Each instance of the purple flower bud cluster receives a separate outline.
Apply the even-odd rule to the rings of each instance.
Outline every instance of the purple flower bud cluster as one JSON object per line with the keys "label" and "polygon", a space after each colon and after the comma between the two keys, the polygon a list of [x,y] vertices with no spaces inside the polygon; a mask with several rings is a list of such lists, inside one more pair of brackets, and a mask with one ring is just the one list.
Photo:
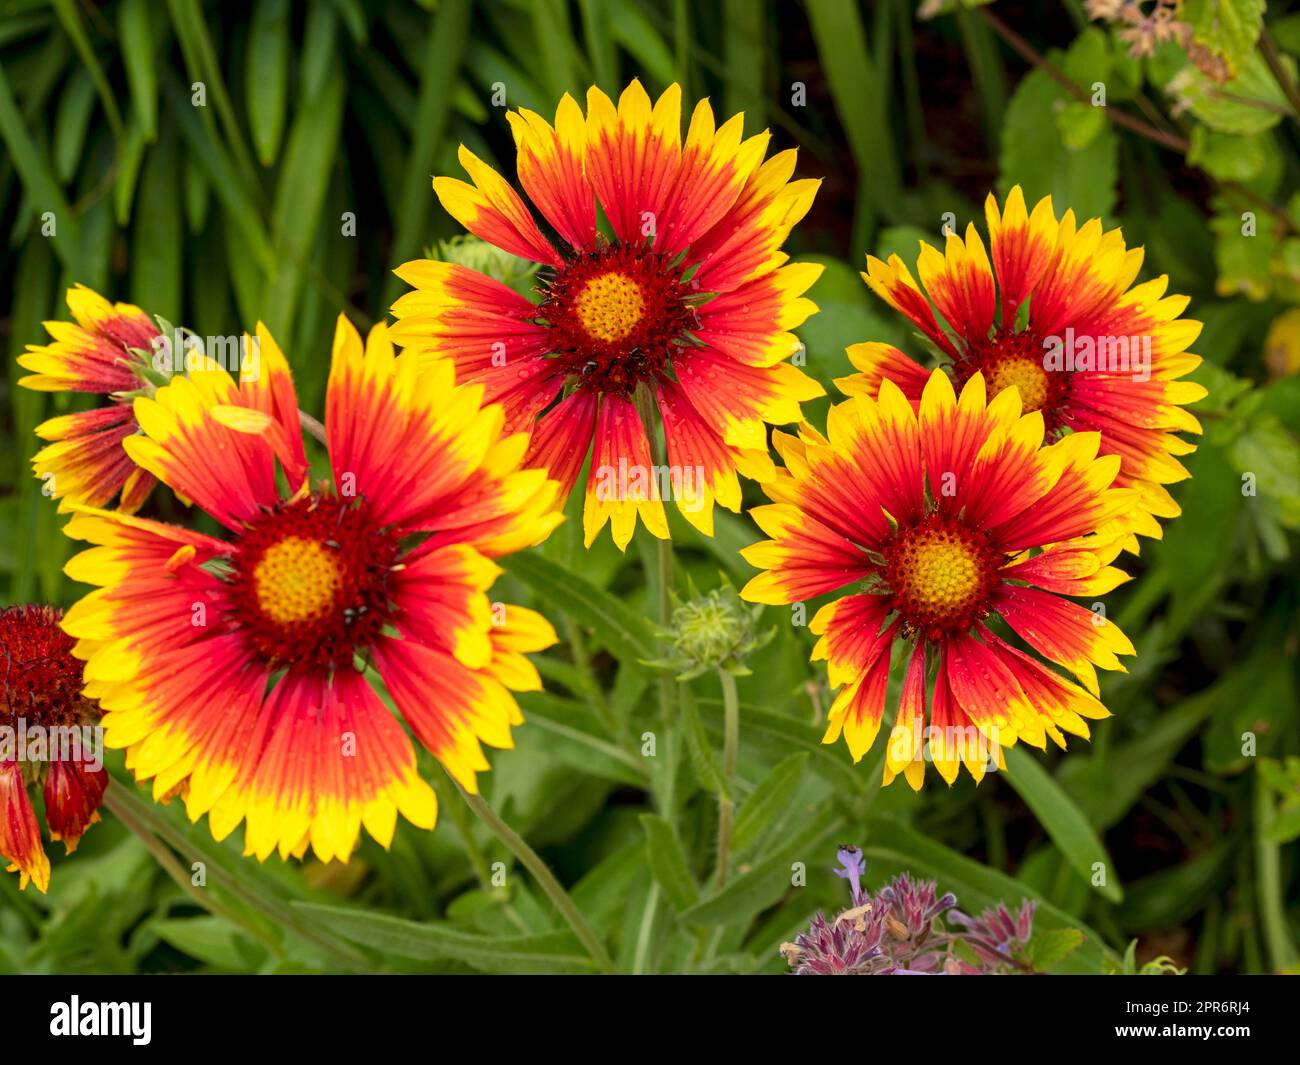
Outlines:
{"label": "purple flower bud cluster", "polygon": [[1029,970],[1023,962],[1023,950],[1031,936],[1036,903],[1026,900],[1014,915],[1003,902],[974,918],[956,910],[957,898],[951,893],[938,894],[935,881],[917,881],[904,872],[872,896],[863,886],[866,862],[859,848],[843,844],[838,850],[835,875],[849,882],[851,906],[830,919],[818,912],[805,932],[780,948],[796,975],[940,975],[1002,974]]}

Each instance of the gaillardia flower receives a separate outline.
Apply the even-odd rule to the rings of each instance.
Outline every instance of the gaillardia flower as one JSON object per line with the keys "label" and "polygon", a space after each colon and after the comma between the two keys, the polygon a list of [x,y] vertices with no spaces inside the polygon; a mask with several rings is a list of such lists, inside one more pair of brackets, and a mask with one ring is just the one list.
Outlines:
{"label": "gaillardia flower", "polygon": [[[500,570],[490,559],[541,542],[557,522],[554,485],[541,470],[521,469],[527,436],[504,434],[501,408],[483,404],[481,385],[456,386],[451,362],[419,353],[396,358],[383,325],[366,342],[340,318],[328,384],[326,430],[333,484],[310,485],[290,370],[271,336],[259,325],[260,375],[238,382],[211,362],[134,404],[142,432],[125,444],[133,459],[226,528],[222,538],[115,512],[76,506],[67,533],[94,545],[68,562],[68,576],[99,587],[70,609],[63,623],[85,663],[86,693],[102,702],[106,745],[127,750],[127,766],[162,799],[180,791],[193,821],[206,814],[218,840],[246,820],[245,851],[263,859],[273,852],[348,860],[362,826],[385,847],[391,841],[398,812],[420,827],[434,826],[435,793],[417,773],[415,748],[366,675],[372,667],[415,735],[468,791],[476,791],[476,772],[489,768],[479,743],[506,748],[521,717],[511,691],[541,686],[535,668],[520,654],[555,642],[554,630],[538,613],[489,601],[486,592]],[[277,488],[277,460],[289,490]]]}
{"label": "gaillardia flower", "polygon": [[[1127,248],[1120,230],[1105,231],[1097,218],[1078,226],[1071,210],[1058,221],[1048,197],[1028,212],[1019,186],[1011,190],[1002,211],[991,194],[985,202],[992,258],[971,224],[964,239],[950,233],[944,254],[922,241],[918,263],[919,285],[898,255],[884,262],[869,256],[865,282],[885,301],[911,319],[946,358],[959,388],[976,373],[982,373],[992,393],[1015,384],[1026,411],[1041,411],[1049,440],[1067,430],[1100,432],[1100,452],[1122,458],[1117,485],[1136,489],[1138,505],[1122,518],[1126,548],[1138,552],[1137,534],[1160,538],[1159,519],[1181,513],[1165,486],[1189,475],[1177,458],[1195,449],[1175,433],[1202,431],[1197,419],[1183,407],[1207,394],[1200,384],[1178,380],[1199,366],[1201,358],[1185,351],[1200,333],[1201,323],[1181,318],[1189,299],[1166,294],[1166,275],[1132,287],[1143,261],[1142,248]],[[930,374],[893,346],[867,342],[848,348],[849,359],[862,372],[835,382],[847,394],[875,394],[888,376],[915,405]]]}
{"label": "gaillardia flower", "polygon": [[[1104,718],[1095,668],[1123,669],[1116,655],[1134,653],[1128,639],[1102,615],[1062,597],[1103,595],[1128,577],[1109,564],[1121,550],[1120,536],[1105,539],[1095,533],[1133,503],[1133,489],[1112,488],[1121,462],[1117,455],[1098,456],[1099,434],[1079,431],[1046,446],[1043,412],[1022,413],[1018,391],[1009,387],[988,403],[982,374],[971,376],[958,399],[948,375],[933,371],[915,410],[892,380],[882,382],[877,398],[865,393],[831,408],[826,439],[805,426],[797,438],[774,434],[786,467],[764,488],[774,503],[751,512],[770,540],[745,548],[743,556],[763,571],[741,593],[751,601],[774,604],[803,601],[857,583],[859,589],[819,609],[809,627],[819,638],[812,659],[827,659],[831,687],[841,687],[829,711],[828,744],[843,734],[855,762],[872,746],[882,722],[894,642],[901,641],[909,661],[885,761],[884,784],[901,772],[919,790],[926,754],[951,785],[962,762],[977,781],[1019,739],[1043,748],[1047,736],[1064,748],[1064,732],[1087,737],[1086,718]],[[1086,692],[1011,643],[1016,638],[1077,676]]]}
{"label": "gaillardia flower", "polygon": [[43,788],[46,821],[51,840],[62,841],[70,854],[88,827],[100,819],[98,812],[108,779],[101,760],[102,748],[92,733],[100,718],[99,706],[82,694],[82,663],[73,656],[73,639],[60,629],[61,612],[48,606],[23,605],[0,609],[0,652],[5,666],[0,674],[0,856],[8,862],[8,871],[20,873],[20,888],[32,881],[42,893],[49,889],[50,865],[28,789]]}
{"label": "gaillardia flower", "polygon": [[155,482],[153,476],[137,467],[123,449],[123,440],[139,431],[132,407],[134,397],[150,387],[146,375],[158,327],[140,308],[124,303],[113,304],[86,287],[79,285],[67,291],[67,303],[76,321],[44,323],[54,342],[44,346],[30,346],[17,362],[32,374],[19,379],[19,384],[37,391],[94,393],[108,397],[106,406],[50,418],[35,429],[39,437],[50,442],[32,458],[35,475],[47,480],[50,497],[93,506],[104,506],[120,493],[119,508],[132,514],[143,504]]}
{"label": "gaillardia flower", "polygon": [[[821,273],[818,264],[788,264],[780,245],[812,203],[819,181],[792,179],[796,152],[786,150],[765,161],[767,132],[743,140],[741,114],[716,127],[708,101],[696,105],[684,142],[681,135],[681,88],[672,85],[654,104],[635,80],[616,104],[596,87],[588,91],[586,115],[568,94],[560,102],[554,124],[525,109],[508,115],[517,145],[519,181],[555,237],[549,240],[524,202],[506,180],[462,146],[459,158],[474,184],[438,177],[433,186],[444,207],[474,235],[541,266],[537,303],[464,266],[433,261],[411,261],[396,272],[416,289],[393,305],[395,342],[452,357],[459,379],[483,383],[487,400],[503,404],[509,430],[534,428],[527,462],[550,470],[567,498],[591,453],[584,508],[584,533],[589,545],[608,520],[620,549],[630,541],[638,514],[649,531],[661,539],[669,535],[662,501],[672,495],[685,519],[711,536],[714,502],[738,512],[741,498],[737,475],[770,476],[766,424],[798,421],[801,403],[824,391],[789,361],[800,345],[792,333],[817,307],[802,295]],[[664,426],[668,467],[655,466],[643,413],[656,405]],[[598,202],[610,232],[598,226]]]}

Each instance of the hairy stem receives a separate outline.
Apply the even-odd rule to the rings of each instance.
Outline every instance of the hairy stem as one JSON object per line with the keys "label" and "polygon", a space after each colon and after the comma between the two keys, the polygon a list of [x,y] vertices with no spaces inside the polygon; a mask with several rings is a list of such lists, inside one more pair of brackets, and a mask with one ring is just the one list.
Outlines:
{"label": "hairy stem", "polygon": [[466,803],[487,827],[528,870],[559,911],[602,972],[609,974],[615,971],[613,961],[600,939],[559,881],[532,847],[497,814],[481,795],[468,793],[461,788]]}

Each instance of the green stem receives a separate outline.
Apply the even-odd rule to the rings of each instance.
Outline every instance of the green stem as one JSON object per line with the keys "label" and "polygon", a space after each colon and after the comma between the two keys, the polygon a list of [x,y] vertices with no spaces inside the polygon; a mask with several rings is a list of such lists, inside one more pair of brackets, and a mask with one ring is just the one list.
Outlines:
{"label": "green stem", "polygon": [[735,677],[724,669],[718,669],[723,691],[724,719],[723,773],[725,788],[719,799],[719,824],[717,846],[717,860],[715,878],[715,891],[720,891],[725,885],[729,870],[731,839],[734,811],[734,787],[739,745],[739,704]]}
{"label": "green stem", "polygon": [[121,786],[112,781],[104,793],[103,804],[133,834],[144,844],[157,863],[196,905],[242,929],[259,941],[275,956],[284,957],[283,948],[265,929],[250,922],[222,903],[209,892],[200,891],[177,859],[173,851],[137,819],[132,814],[127,804],[120,801]]}
{"label": "green stem", "polygon": [[1269,832],[1275,817],[1273,801],[1267,785],[1257,771],[1254,786],[1254,808],[1255,880],[1258,887],[1258,904],[1265,943],[1273,972],[1280,973],[1288,970],[1295,965],[1300,956],[1292,939],[1288,927],[1280,857],[1280,845],[1269,839]]}
{"label": "green stem", "polygon": [[[219,882],[228,893],[264,916],[276,926],[288,929],[307,941],[354,966],[368,966],[368,959],[350,945],[336,941],[329,933],[302,921],[294,911],[279,899],[269,899],[266,893],[242,882],[239,877],[217,864],[214,858],[200,850],[215,881]],[[161,816],[153,805],[142,801],[128,786],[113,781],[106,795],[105,805],[142,839],[146,834],[157,838],[177,853],[184,853],[189,846],[186,836]],[[107,798],[114,787],[118,789],[112,799]],[[127,817],[121,818],[125,809]]]}
{"label": "green stem", "polygon": [[468,793],[462,790],[466,803],[489,829],[529,871],[554,904],[603,973],[612,974],[615,970],[613,962],[604,945],[563,887],[541,858],[521,836],[502,820],[481,795]]}

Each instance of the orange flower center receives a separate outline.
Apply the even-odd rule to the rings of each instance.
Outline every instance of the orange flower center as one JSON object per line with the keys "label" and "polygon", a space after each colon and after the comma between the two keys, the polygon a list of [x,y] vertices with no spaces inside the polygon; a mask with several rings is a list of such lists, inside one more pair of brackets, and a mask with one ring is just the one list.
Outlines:
{"label": "orange flower center", "polygon": [[957,521],[930,515],[918,525],[900,532],[885,552],[887,581],[893,596],[893,605],[904,621],[905,633],[936,639],[945,634],[966,631],[988,613],[990,596],[998,581],[999,557],[981,537]]}
{"label": "orange flower center", "polygon": [[683,343],[690,343],[689,329],[697,323],[689,283],[683,282],[680,267],[648,246],[615,243],[577,254],[545,279],[538,320],[549,327],[556,376],[597,392],[630,396],[642,382],[652,383],[669,368],[674,350]]}
{"label": "orange flower center", "polygon": [[1014,386],[1019,392],[1023,413],[1042,411],[1048,433],[1061,429],[1068,421],[1069,374],[1063,371],[1049,371],[1044,363],[1045,348],[1039,336],[1032,330],[1017,332],[1000,329],[991,338],[974,344],[957,362],[954,368],[958,387],[963,386],[977,371],[983,374],[990,399],[1005,389]]}
{"label": "orange flower center", "polygon": [[588,281],[579,293],[576,300],[576,316],[589,334],[598,340],[608,342],[620,340],[628,335],[641,321],[645,308],[645,300],[640,286],[633,279],[622,273],[613,272],[597,276]]}
{"label": "orange flower center", "polygon": [[1026,413],[1042,409],[1047,400],[1049,390],[1047,372],[1041,364],[1030,358],[1018,355],[996,361],[988,369],[988,389],[991,397],[1009,387],[1017,387],[1022,403],[1022,409]]}
{"label": "orange flower center", "polygon": [[393,609],[387,587],[388,576],[398,561],[400,547],[397,537],[370,521],[364,502],[317,497],[294,500],[250,523],[236,544],[229,624],[263,660],[276,667],[337,668],[351,664],[354,654],[365,649],[392,619]]}
{"label": "orange flower center", "polygon": [[343,578],[336,551],[317,541],[290,536],[267,547],[252,573],[258,603],[263,613],[276,622],[287,625],[303,622],[324,615],[336,602]]}

